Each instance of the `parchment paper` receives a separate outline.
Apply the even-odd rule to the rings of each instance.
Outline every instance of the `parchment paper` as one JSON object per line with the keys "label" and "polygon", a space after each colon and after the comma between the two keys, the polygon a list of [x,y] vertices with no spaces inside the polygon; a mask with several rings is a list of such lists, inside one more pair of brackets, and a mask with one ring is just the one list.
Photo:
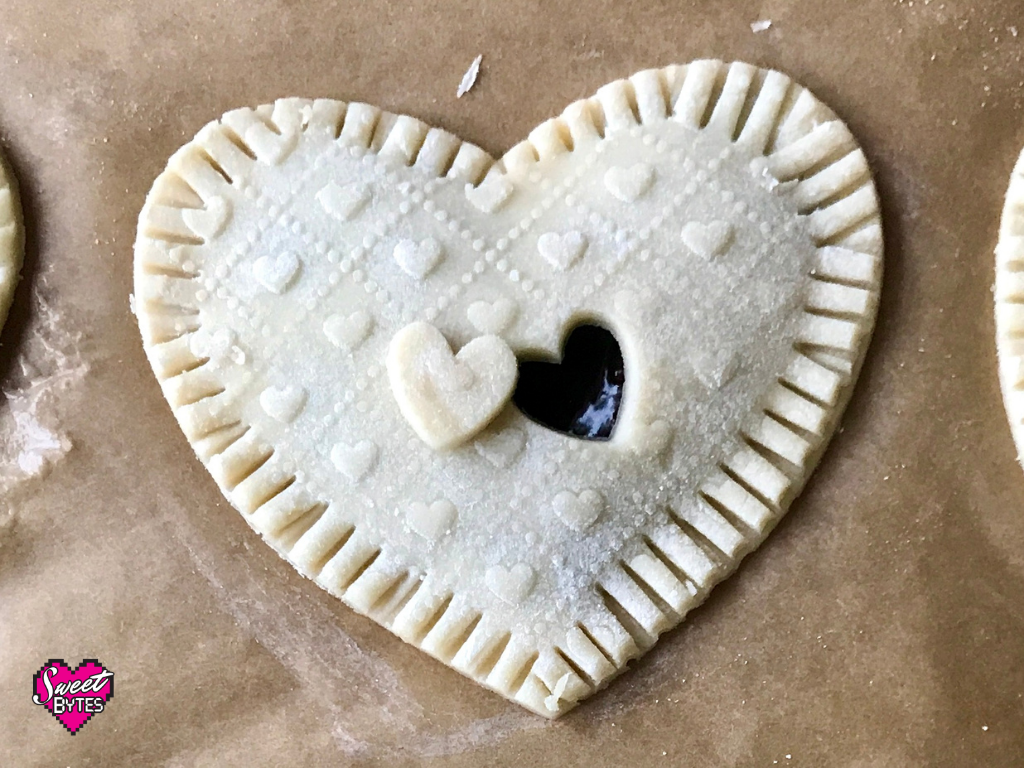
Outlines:
{"label": "parchment paper", "polygon": [[[993,251],[1003,193],[1024,137],[1024,10],[1016,0],[780,0],[707,2],[378,2],[195,0],[0,0],[0,137],[21,182],[30,234],[26,273],[0,344],[0,483],[0,764],[7,766],[379,765],[396,766],[1018,766],[1024,764],[1024,474],[1017,465],[997,386],[992,313]],[[144,359],[129,300],[135,219],[151,183],[175,149],[226,109],[290,95],[365,100],[446,128],[498,155],[568,103],[636,70],[710,55],[783,69],[831,104],[856,132],[874,167],[886,217],[886,277],[878,330],[844,424],[807,489],[775,533],[708,602],[609,689],[556,724],[547,724],[418,652],[303,579],[259,541],[222,497],[178,430]],[[73,738],[30,699],[31,676],[48,658],[97,658],[117,675],[114,700]],[[457,101],[455,91],[472,59],[483,53],[476,88]]]}

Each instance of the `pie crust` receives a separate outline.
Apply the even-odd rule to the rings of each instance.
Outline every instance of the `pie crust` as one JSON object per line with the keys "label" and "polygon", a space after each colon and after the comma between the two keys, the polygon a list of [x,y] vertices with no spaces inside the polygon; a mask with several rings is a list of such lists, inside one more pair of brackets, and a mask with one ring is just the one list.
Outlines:
{"label": "pie crust", "polygon": [[[614,81],[540,126],[500,160],[442,130],[362,103],[293,99],[225,114],[172,157],[141,212],[135,255],[135,291],[145,350],[172,410],[197,455],[247,522],[302,573],[352,607],[458,671],[545,717],[556,717],[610,681],[701,601],[773,528],[814,469],[845,405],[873,328],[881,277],[883,241],[877,198],[866,159],[845,125],[809,92],[782,74],[740,63],[697,61]],[[495,361],[499,343],[516,354],[558,357],[567,332],[588,320],[609,327],[621,345],[626,371],[622,408],[610,441],[583,441],[545,429],[507,404],[493,420],[460,413],[459,386],[479,405],[486,372],[451,357],[486,337]],[[457,428],[431,432],[429,401],[464,419]]]}
{"label": "pie crust", "polygon": [[12,302],[23,260],[24,236],[21,218],[21,211],[17,188],[14,177],[0,153],[0,329],[3,326]]}

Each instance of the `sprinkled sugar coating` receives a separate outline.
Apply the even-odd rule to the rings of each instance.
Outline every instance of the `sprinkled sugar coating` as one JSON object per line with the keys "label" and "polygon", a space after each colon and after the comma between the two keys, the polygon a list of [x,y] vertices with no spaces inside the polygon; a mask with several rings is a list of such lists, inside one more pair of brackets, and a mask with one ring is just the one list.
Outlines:
{"label": "sprinkled sugar coating", "polygon": [[[498,161],[444,131],[363,104],[292,99],[224,115],[176,154],[155,184],[141,215],[135,261],[138,316],[148,357],[185,434],[228,498],[276,550],[322,587],[448,665],[546,717],[556,717],[609,681],[704,598],[774,526],[817,462],[849,394],[871,331],[881,277],[882,238],[876,195],[863,154],[831,111],[784,75],[744,65],[699,60],[613,82],[539,127]],[[588,443],[541,427],[510,406],[462,429],[450,445],[431,449],[406,417],[389,375],[389,347],[412,323],[438,360],[482,337],[520,353],[558,355],[565,333],[584,320],[597,320],[619,339],[627,371],[621,411],[611,440]],[[440,348],[428,329],[435,328],[451,350]]]}

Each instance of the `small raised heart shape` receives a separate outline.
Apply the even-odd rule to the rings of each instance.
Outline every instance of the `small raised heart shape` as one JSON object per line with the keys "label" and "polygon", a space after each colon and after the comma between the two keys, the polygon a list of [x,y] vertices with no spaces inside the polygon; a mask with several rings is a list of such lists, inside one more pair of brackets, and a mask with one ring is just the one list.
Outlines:
{"label": "small raised heart shape", "polygon": [[404,239],[398,242],[394,249],[394,258],[403,271],[415,279],[422,279],[434,270],[443,257],[443,250],[440,244],[433,238],[428,238],[418,243],[410,239]]}
{"label": "small raised heart shape", "polygon": [[364,208],[371,198],[371,193],[369,187],[360,183],[353,183],[341,186],[332,181],[317,193],[316,198],[325,212],[337,220],[342,221],[349,221]]}
{"label": "small raised heart shape", "polygon": [[728,349],[721,349],[715,352],[703,352],[695,355],[693,361],[693,367],[700,381],[710,390],[720,390],[734,379],[742,362],[736,353]]}
{"label": "small raised heart shape", "polygon": [[493,213],[500,209],[512,194],[513,190],[512,184],[506,179],[502,177],[488,177],[479,186],[466,185],[466,196],[469,202],[479,210],[485,213]]}
{"label": "small raised heart shape", "polygon": [[205,358],[215,363],[220,362],[230,354],[236,342],[235,334],[231,329],[223,327],[214,329],[201,327],[189,337],[189,348],[193,355],[200,358]]}
{"label": "small raised heart shape", "polygon": [[615,166],[607,171],[604,178],[605,184],[609,192],[621,201],[629,203],[636,201],[650,189],[654,181],[655,173],[653,167],[646,163],[640,162],[628,167]]}
{"label": "small raised heart shape", "polygon": [[300,268],[300,261],[294,253],[283,253],[276,256],[264,256],[258,259],[253,265],[253,273],[259,283],[267,290],[275,294],[282,294],[291,284]]}
{"label": "small raised heart shape", "polygon": [[591,526],[599,517],[605,506],[605,502],[600,493],[587,489],[577,495],[569,491],[563,491],[556,495],[553,504],[556,514],[562,522],[575,531],[582,532]]}
{"label": "small raised heart shape", "polygon": [[706,224],[695,221],[688,222],[683,228],[681,235],[684,244],[697,255],[706,260],[712,260],[724,253],[731,243],[733,232],[732,226],[726,222],[717,220]]}
{"label": "small raised heart shape", "polygon": [[515,302],[507,298],[500,298],[492,302],[476,301],[467,308],[467,317],[477,330],[484,334],[493,335],[499,335],[508,329],[517,316],[518,308]]}
{"label": "small raised heart shape", "polygon": [[583,255],[588,245],[588,239],[576,229],[562,234],[555,232],[548,232],[543,234],[538,238],[537,245],[539,253],[554,268],[559,271],[565,271],[575,265]]}
{"label": "small raised heart shape", "polygon": [[532,567],[520,562],[510,569],[497,565],[490,567],[485,574],[485,582],[488,588],[493,594],[506,603],[515,606],[522,604],[532,591],[536,577]]}
{"label": "small raised heart shape", "polygon": [[365,310],[358,310],[348,315],[336,314],[330,316],[323,322],[323,330],[329,341],[338,348],[351,353],[362,344],[370,334],[374,324],[373,317]]}
{"label": "small raised heart shape", "polygon": [[417,534],[428,541],[433,542],[438,540],[451,531],[457,519],[457,509],[450,501],[443,499],[428,505],[421,502],[415,502],[410,505],[407,515],[407,521],[411,529]]}
{"label": "small raised heart shape", "polygon": [[521,454],[526,444],[527,438],[526,433],[521,429],[514,427],[510,427],[500,431],[480,436],[475,442],[476,451],[495,466],[502,469],[511,466]]}
{"label": "small raised heart shape", "polygon": [[363,440],[355,445],[351,445],[342,442],[334,445],[331,451],[331,460],[335,467],[352,483],[357,483],[367,476],[376,464],[379,454],[379,449],[371,440]]}
{"label": "small raised heart shape", "polygon": [[284,423],[291,423],[301,412],[306,402],[307,394],[303,388],[293,385],[288,385],[282,388],[272,386],[265,389],[260,396],[260,403],[265,412],[274,419]]}
{"label": "small raised heart shape", "polygon": [[496,336],[478,336],[454,355],[444,336],[432,325],[419,321],[400,330],[391,341],[387,357],[387,368],[394,396],[403,415],[423,441],[436,450],[450,449],[466,441],[486,426],[511,398],[518,374],[515,356],[504,341]]}

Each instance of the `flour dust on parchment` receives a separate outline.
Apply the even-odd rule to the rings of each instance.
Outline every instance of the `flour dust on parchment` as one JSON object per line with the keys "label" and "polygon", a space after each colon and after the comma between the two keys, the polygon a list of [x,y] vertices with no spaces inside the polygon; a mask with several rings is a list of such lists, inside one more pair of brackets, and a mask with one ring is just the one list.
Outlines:
{"label": "flour dust on parchment", "polygon": [[[308,696],[315,698],[315,715],[299,715],[293,710],[272,724],[265,719],[238,725],[240,744],[250,743],[257,733],[265,738],[268,728],[298,727],[327,732],[343,761],[366,760],[440,759],[498,745],[523,731],[543,727],[547,722],[524,711],[501,712],[459,725],[446,726],[434,723],[428,705],[386,656],[352,636],[340,631],[331,610],[320,600],[294,600],[287,582],[269,584],[254,577],[253,570],[259,570],[258,559],[231,557],[237,546],[250,550],[246,539],[231,543],[211,535],[210,526],[216,526],[215,517],[190,518],[183,508],[172,527],[172,537],[185,550],[195,572],[208,582],[241,633],[250,637],[292,674],[299,685],[295,699],[304,703],[296,709],[305,713],[310,705]],[[222,764],[218,756],[200,751],[183,750],[167,763],[173,768],[189,765]],[[172,508],[183,500],[166,501]]]}
{"label": "flour dust on parchment", "polygon": [[[0,501],[25,481],[44,476],[72,447],[71,439],[61,430],[57,416],[57,401],[81,380],[88,369],[78,353],[79,334],[69,331],[64,318],[37,291],[34,298],[33,319],[21,344],[16,348],[3,350],[15,357],[9,377],[0,390]],[[45,294],[45,279],[40,286]]]}

